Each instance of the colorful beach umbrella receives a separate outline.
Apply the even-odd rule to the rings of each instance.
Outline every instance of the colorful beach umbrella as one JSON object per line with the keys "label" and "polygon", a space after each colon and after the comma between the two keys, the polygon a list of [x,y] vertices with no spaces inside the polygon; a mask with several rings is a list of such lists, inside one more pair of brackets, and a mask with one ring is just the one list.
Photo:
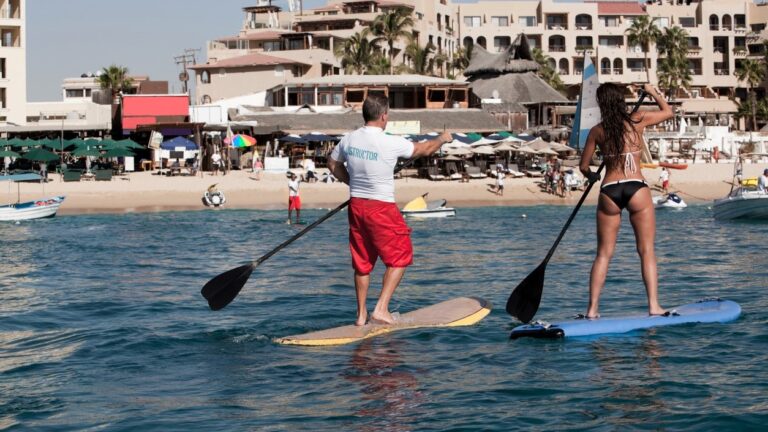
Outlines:
{"label": "colorful beach umbrella", "polygon": [[256,139],[248,135],[242,134],[237,134],[231,137],[227,137],[224,139],[224,143],[229,144],[235,148],[243,148],[252,146],[256,144]]}

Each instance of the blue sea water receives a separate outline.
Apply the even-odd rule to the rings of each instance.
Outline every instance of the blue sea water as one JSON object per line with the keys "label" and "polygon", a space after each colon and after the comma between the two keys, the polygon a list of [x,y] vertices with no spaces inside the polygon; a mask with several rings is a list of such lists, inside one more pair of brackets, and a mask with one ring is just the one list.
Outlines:
{"label": "blue sea water", "polygon": [[[568,207],[497,207],[459,209],[456,219],[411,221],[416,258],[392,304],[402,312],[459,296],[480,296],[494,303],[495,310],[477,326],[397,332],[352,345],[312,349],[274,345],[273,338],[350,323],[354,318],[354,295],[346,241],[346,217],[340,213],[261,265],[235,301],[222,311],[211,312],[198,291],[209,278],[265,253],[300,230],[284,223],[285,212],[236,210],[112,215],[60,216],[50,220],[0,225],[0,430],[210,431],[215,430],[436,430],[762,430],[768,422],[768,224],[715,222],[708,207],[700,204],[679,212],[659,212],[657,245],[663,306],[670,307],[717,295],[741,303],[744,315],[734,323],[682,325],[586,339],[508,341],[514,322],[503,310],[510,291],[542,260],[572,208]],[[585,310],[588,274],[595,244],[593,207],[583,208],[549,265],[539,319],[556,320]],[[645,312],[646,302],[630,226],[625,219],[601,304],[602,315]],[[309,222],[325,214],[323,210],[308,210],[303,215]],[[373,279],[379,282],[382,270],[379,265]]]}

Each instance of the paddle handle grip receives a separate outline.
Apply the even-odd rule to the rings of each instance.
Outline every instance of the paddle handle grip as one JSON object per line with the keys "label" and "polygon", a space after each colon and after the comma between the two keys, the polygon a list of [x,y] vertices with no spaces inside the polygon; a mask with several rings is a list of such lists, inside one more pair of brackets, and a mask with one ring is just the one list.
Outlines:
{"label": "paddle handle grip", "polygon": [[[589,181],[585,189],[585,190],[554,243],[548,252],[543,262],[543,263],[547,263],[553,255],[560,241],[561,241],[570,225],[577,214],[583,203],[589,194],[595,182]],[[645,91],[641,89],[639,98],[633,107],[632,113],[635,113],[640,107],[644,100],[648,95]],[[598,177],[605,166],[605,160],[600,165],[597,171]]]}

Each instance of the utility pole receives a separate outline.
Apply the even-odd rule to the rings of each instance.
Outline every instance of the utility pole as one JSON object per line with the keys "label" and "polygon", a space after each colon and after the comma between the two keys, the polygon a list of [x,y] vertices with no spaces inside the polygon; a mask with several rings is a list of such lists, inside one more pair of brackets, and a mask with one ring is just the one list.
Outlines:
{"label": "utility pole", "polygon": [[174,56],[174,60],[176,64],[182,66],[182,71],[179,75],[179,79],[182,84],[182,92],[188,94],[188,85],[189,75],[187,69],[188,66],[196,64],[196,53],[202,50],[199,49],[188,48],[184,49],[184,53],[178,56]]}

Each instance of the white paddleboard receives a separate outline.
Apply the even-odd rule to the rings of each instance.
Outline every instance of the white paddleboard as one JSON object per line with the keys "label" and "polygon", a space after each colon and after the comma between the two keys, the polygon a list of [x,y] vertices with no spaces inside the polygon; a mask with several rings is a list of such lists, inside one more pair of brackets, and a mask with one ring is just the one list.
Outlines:
{"label": "white paddleboard", "polygon": [[491,303],[479,298],[469,297],[460,297],[402,314],[399,318],[398,323],[392,325],[368,324],[361,326],[350,325],[275,339],[276,343],[289,345],[320,346],[338,345],[356,342],[361,340],[396,331],[429,327],[449,327],[473,325],[481,320],[491,312]]}
{"label": "white paddleboard", "polygon": [[515,339],[523,337],[548,338],[557,338],[598,335],[616,333],[623,333],[653,327],[690,323],[701,323],[728,322],[737,319],[741,312],[741,307],[733,301],[718,299],[705,299],[694,303],[684,305],[670,310],[676,312],[666,316],[650,316],[646,314],[612,317],[603,317],[595,319],[576,319],[557,322],[553,323],[537,322],[516,327],[512,331],[510,338]]}

